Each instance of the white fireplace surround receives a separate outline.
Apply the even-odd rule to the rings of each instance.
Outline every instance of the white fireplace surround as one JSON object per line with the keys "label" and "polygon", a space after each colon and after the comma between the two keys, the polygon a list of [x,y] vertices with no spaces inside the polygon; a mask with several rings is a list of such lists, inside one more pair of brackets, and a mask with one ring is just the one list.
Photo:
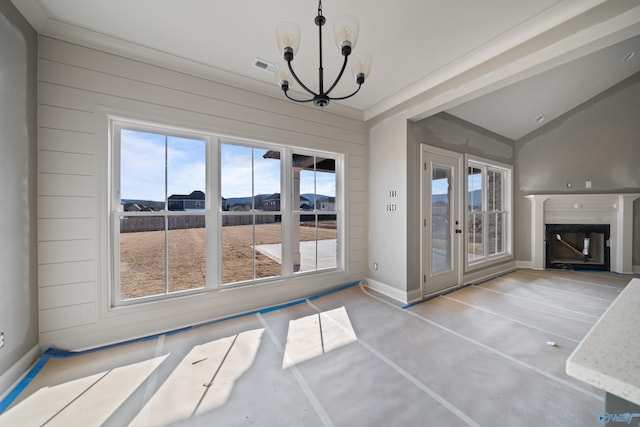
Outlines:
{"label": "white fireplace surround", "polygon": [[531,202],[531,246],[532,259],[531,268],[536,269],[545,269],[545,224],[610,224],[610,261],[611,271],[619,273],[633,273],[632,253],[633,225],[633,201],[640,198],[640,194],[535,194],[526,196]]}

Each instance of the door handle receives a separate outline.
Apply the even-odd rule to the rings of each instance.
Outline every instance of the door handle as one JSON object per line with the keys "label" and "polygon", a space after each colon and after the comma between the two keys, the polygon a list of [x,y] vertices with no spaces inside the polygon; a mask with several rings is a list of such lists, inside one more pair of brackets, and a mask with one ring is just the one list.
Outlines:
{"label": "door handle", "polygon": [[461,234],[462,232],[462,230],[460,229],[455,229],[455,233],[457,234]]}

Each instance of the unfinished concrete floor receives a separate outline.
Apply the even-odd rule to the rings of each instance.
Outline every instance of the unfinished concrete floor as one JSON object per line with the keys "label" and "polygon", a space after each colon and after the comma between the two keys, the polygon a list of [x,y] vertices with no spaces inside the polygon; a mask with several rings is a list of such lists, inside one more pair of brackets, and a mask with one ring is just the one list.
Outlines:
{"label": "unfinished concrete floor", "polygon": [[557,272],[523,270],[406,308],[394,305],[358,286],[276,310],[255,314],[128,344],[72,356],[51,354],[40,370],[0,417],[1,426],[125,426],[247,426],[597,426],[604,406],[604,392],[565,375],[565,363],[570,353],[632,277],[607,273]]}

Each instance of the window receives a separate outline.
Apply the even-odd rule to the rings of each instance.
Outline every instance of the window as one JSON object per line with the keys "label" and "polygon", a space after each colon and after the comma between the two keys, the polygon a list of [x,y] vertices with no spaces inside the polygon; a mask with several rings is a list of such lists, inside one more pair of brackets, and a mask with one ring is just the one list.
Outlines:
{"label": "window", "polygon": [[222,211],[222,283],[226,284],[282,276],[282,251],[281,170],[280,152],[251,146],[245,146],[224,142],[221,146],[221,193],[226,202],[226,209]]}
{"label": "window", "polygon": [[161,295],[192,289],[203,288],[206,283],[205,240],[205,211],[198,206],[205,199],[206,175],[206,140],[166,133],[159,130],[116,127],[114,136],[117,140],[118,166],[118,194],[116,202],[120,204],[116,218],[118,232],[116,238],[117,243],[118,277],[117,299],[122,300]]}
{"label": "window", "polygon": [[292,204],[294,264],[294,272],[304,272],[337,267],[337,220],[336,195],[336,161],[332,158],[302,154],[293,152],[292,156],[293,178],[293,200]]}
{"label": "window", "polygon": [[143,300],[166,298],[187,292],[205,292],[225,287],[267,282],[341,268],[339,231],[342,205],[337,190],[342,162],[340,155],[253,142],[220,138],[214,135],[178,131],[157,126],[114,120],[112,124],[112,248],[113,305],[128,304]]}
{"label": "window", "polygon": [[467,160],[467,265],[471,266],[480,264],[511,255],[511,199],[510,195],[511,181],[511,170],[509,166],[494,164],[476,159]]}

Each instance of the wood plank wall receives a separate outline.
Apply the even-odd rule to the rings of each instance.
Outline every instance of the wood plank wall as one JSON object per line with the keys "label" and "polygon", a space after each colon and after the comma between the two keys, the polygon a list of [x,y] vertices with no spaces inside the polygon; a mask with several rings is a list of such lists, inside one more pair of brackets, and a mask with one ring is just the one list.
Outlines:
{"label": "wood plank wall", "polygon": [[[38,240],[40,339],[42,345],[68,349],[81,349],[148,335],[298,298],[338,285],[363,279],[366,260],[367,187],[365,122],[326,111],[314,110],[285,101],[161,67],[42,36],[39,40],[38,136]],[[346,154],[347,254],[345,271],[318,277],[285,280],[272,284],[115,309],[110,308],[108,204],[108,114],[287,145],[336,151]]]}

